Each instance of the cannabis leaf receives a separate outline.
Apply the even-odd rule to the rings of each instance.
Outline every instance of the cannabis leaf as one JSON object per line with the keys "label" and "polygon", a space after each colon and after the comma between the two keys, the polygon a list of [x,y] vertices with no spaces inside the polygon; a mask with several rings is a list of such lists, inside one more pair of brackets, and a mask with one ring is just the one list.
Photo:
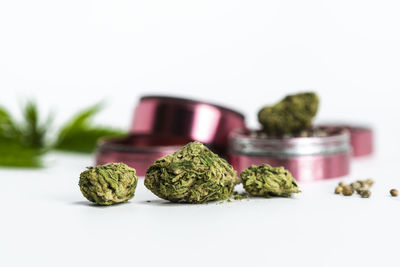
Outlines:
{"label": "cannabis leaf", "polygon": [[6,136],[10,134],[10,132],[15,131],[15,126],[13,122],[13,120],[11,116],[5,108],[1,107],[0,108],[0,137]]}
{"label": "cannabis leaf", "polygon": [[41,156],[45,151],[46,146],[45,141],[46,134],[52,119],[52,115],[49,115],[45,123],[40,123],[39,116],[39,112],[37,106],[33,101],[28,101],[23,108],[23,119],[20,123],[16,121],[5,108],[0,107],[0,166],[25,167],[41,167],[42,165]]}
{"label": "cannabis leaf", "polygon": [[28,146],[39,149],[43,149],[46,148],[46,142],[45,138],[48,131],[51,127],[51,124],[53,120],[53,113],[50,113],[44,123],[40,123],[39,118],[39,114],[38,109],[36,103],[29,101],[25,106],[23,112],[24,119],[24,123],[20,126],[20,130],[23,140]]}
{"label": "cannabis leaf", "polygon": [[103,105],[99,103],[80,112],[71,119],[67,124],[63,126],[59,132],[55,142],[51,146],[47,138],[54,118],[51,112],[43,122],[40,118],[39,110],[35,102],[29,101],[22,107],[22,112],[23,118],[20,122],[14,119],[11,115],[5,108],[0,106],[0,166],[15,167],[42,167],[42,155],[52,149],[77,152],[90,153],[95,149],[98,139],[107,136],[122,136],[125,132],[108,127],[92,125],[91,119],[102,109]]}
{"label": "cannabis leaf", "polygon": [[37,168],[43,166],[41,157],[42,153],[34,148],[28,147],[23,144],[18,140],[12,138],[8,138],[0,137],[0,166],[13,167],[30,167]]}
{"label": "cannabis leaf", "polygon": [[103,137],[114,136],[122,136],[126,134],[122,131],[107,127],[100,126],[96,126],[92,125],[92,118],[103,108],[103,104],[99,103],[80,112],[75,115],[66,125],[62,127],[60,131],[56,142],[55,149],[59,150],[80,152],[85,153],[89,153],[93,152],[96,146],[98,139]]}

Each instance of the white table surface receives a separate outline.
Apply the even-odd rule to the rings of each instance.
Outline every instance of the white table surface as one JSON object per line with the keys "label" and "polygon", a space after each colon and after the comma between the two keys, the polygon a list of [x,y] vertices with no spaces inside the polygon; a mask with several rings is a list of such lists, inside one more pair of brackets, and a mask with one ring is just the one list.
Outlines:
{"label": "white table surface", "polygon": [[371,177],[376,180],[370,199],[362,199],[357,195],[345,197],[332,194],[339,179],[311,183],[299,184],[303,192],[290,199],[280,198],[244,200],[221,204],[215,203],[200,205],[172,204],[159,199],[144,187],[142,178],[139,182],[135,198],[125,204],[107,207],[99,207],[91,204],[81,195],[78,185],[79,173],[93,161],[93,157],[71,154],[51,154],[46,158],[50,167],[40,170],[18,170],[0,169],[0,217],[0,266],[185,266],[379,266],[389,262],[393,266],[399,265],[400,199],[389,197],[389,188],[400,187],[400,180],[396,171],[397,161],[394,157],[385,158],[375,157],[355,161],[347,181]]}

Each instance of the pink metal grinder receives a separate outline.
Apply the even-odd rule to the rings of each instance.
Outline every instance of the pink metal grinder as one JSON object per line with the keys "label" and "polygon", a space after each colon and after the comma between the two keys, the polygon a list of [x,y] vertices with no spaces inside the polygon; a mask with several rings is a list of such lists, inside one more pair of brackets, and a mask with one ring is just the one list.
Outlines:
{"label": "pink metal grinder", "polygon": [[283,166],[288,169],[296,180],[301,181],[313,181],[344,176],[349,173],[351,153],[350,138],[349,132],[342,128],[330,128],[325,130],[327,136],[303,137],[281,138],[268,138],[259,136],[256,131],[236,131],[232,134],[231,141],[230,161],[233,167],[239,172],[253,164],[258,165],[265,163],[275,166]]}
{"label": "pink metal grinder", "polygon": [[327,123],[329,124],[323,124],[319,127],[327,129],[330,128],[340,128],[347,129],[350,134],[350,141],[352,148],[352,156],[356,158],[367,156],[373,154],[373,130],[370,128],[365,126],[361,126],[345,124],[333,124]]}
{"label": "pink metal grinder", "polygon": [[181,137],[201,142],[207,145],[216,152],[222,155],[226,155],[228,146],[228,137],[233,129],[245,129],[244,117],[241,113],[224,107],[203,102],[180,98],[160,96],[145,96],[141,98],[139,103],[135,110],[131,133],[136,134],[148,134],[160,136]]}
{"label": "pink metal grinder", "polygon": [[176,151],[189,142],[194,141],[202,142],[215,152],[223,156],[227,155],[229,133],[236,129],[244,129],[244,116],[236,111],[223,107],[203,102],[179,98],[159,96],[146,96],[141,98],[139,103],[135,110],[130,136],[125,138],[109,139],[103,139],[99,143],[96,155],[96,160],[97,164],[103,164],[111,162],[123,162],[130,166],[135,168],[139,176],[144,176],[149,166],[156,160],[165,155]]}

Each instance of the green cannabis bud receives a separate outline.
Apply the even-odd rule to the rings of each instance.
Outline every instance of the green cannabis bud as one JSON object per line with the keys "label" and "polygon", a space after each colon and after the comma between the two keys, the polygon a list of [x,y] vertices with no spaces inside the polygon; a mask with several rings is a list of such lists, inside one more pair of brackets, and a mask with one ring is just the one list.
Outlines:
{"label": "green cannabis bud", "polygon": [[202,144],[198,142],[191,142],[186,145],[180,150],[172,154],[167,155],[159,159],[147,170],[144,183],[147,188],[159,197],[174,202],[201,203],[211,201],[229,199],[233,192],[234,186],[240,182],[239,178],[236,175],[236,171],[226,161],[215,154]]}
{"label": "green cannabis bud", "polygon": [[261,109],[258,114],[258,120],[262,125],[265,132],[273,135],[292,134],[296,134],[310,127],[313,119],[317,113],[319,104],[319,100],[317,94],[310,92],[291,95],[289,95],[273,106],[267,106]]}
{"label": "green cannabis bud", "polygon": [[244,189],[250,194],[256,196],[266,197],[277,196],[286,197],[290,197],[292,193],[301,193],[296,182],[292,176],[290,172],[282,167],[278,167],[274,168],[267,164],[263,164],[259,166],[253,165],[246,169],[242,171],[241,176],[242,181]]}
{"label": "green cannabis bud", "polygon": [[87,167],[87,170],[81,173],[79,183],[80,189],[85,198],[100,205],[112,205],[112,204],[125,202],[134,197],[134,195],[138,180],[135,169],[129,167],[122,163],[109,163],[111,164],[101,165],[94,167]]}

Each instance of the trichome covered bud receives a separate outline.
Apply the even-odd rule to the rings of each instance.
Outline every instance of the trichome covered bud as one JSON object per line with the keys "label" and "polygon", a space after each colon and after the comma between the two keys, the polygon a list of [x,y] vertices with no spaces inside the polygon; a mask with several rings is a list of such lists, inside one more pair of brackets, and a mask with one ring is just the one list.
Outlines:
{"label": "trichome covered bud", "polygon": [[293,193],[301,193],[296,182],[292,176],[290,172],[282,167],[278,167],[274,168],[267,164],[263,164],[259,166],[253,165],[246,169],[242,171],[241,175],[243,186],[246,191],[252,195],[257,196],[267,197],[276,196],[289,197]]}
{"label": "trichome covered bud", "polygon": [[117,203],[125,202],[134,197],[134,195],[138,180],[135,169],[129,167],[122,163],[109,163],[111,164],[101,165],[94,167],[86,167],[88,169],[80,174],[79,186],[82,193],[89,201],[94,202],[100,205],[111,205]]}
{"label": "trichome covered bud", "polygon": [[186,145],[180,150],[172,154],[163,157],[159,159],[147,170],[144,183],[146,187],[159,197],[174,202],[201,203],[211,201],[228,199],[233,193],[234,186],[240,182],[239,178],[236,175],[236,171],[226,161],[215,154],[202,144],[198,142],[191,142]]}
{"label": "trichome covered bud", "polygon": [[297,134],[306,129],[311,127],[313,119],[317,113],[319,104],[319,100],[317,94],[310,92],[291,95],[289,95],[273,106],[267,106],[261,109],[258,114],[258,120],[262,125],[265,132],[272,135]]}

